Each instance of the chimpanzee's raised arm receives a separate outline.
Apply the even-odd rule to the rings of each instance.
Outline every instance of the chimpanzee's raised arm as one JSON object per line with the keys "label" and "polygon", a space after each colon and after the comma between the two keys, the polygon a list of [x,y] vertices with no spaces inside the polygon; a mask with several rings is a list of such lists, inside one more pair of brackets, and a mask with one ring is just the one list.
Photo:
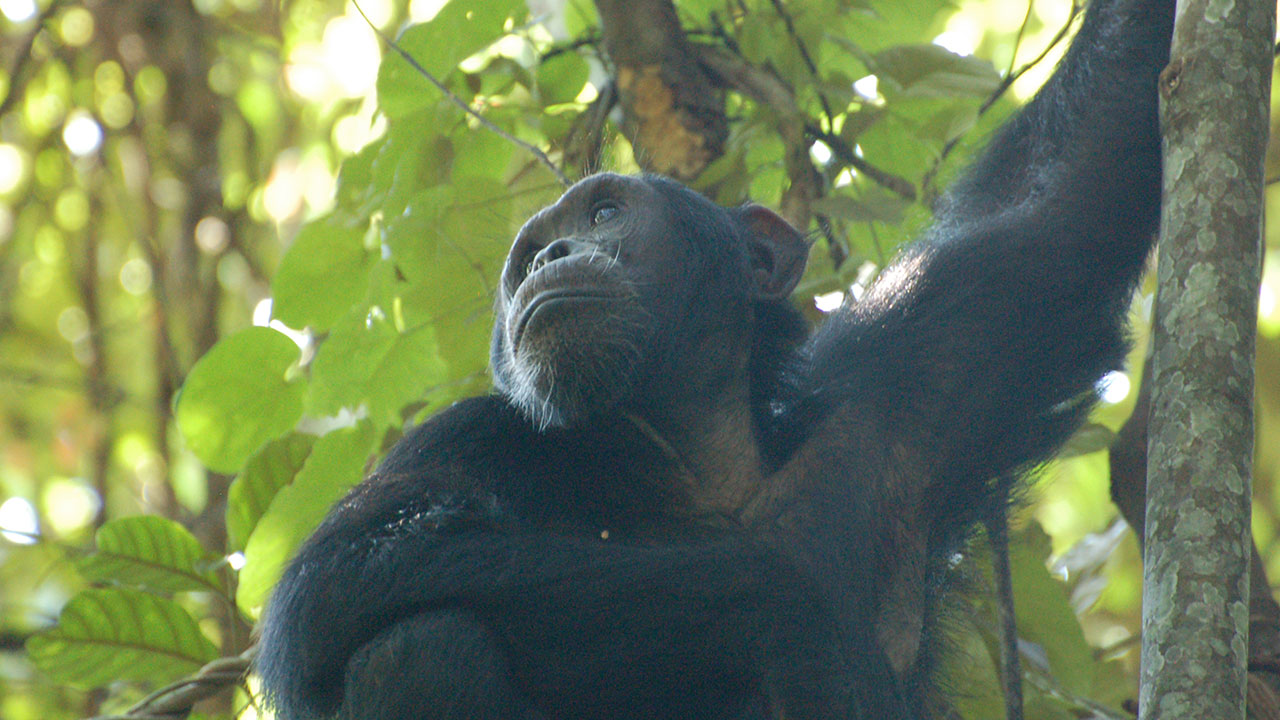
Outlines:
{"label": "chimpanzee's raised arm", "polygon": [[793,398],[802,416],[813,422],[848,402],[867,403],[890,435],[884,443],[902,443],[919,453],[931,478],[942,483],[981,482],[1047,457],[1077,425],[1101,374],[1121,363],[1125,352],[1123,316],[1157,228],[1161,177],[1156,80],[1168,57],[1174,3],[1170,0],[1094,0],[1063,62],[1037,97],[996,135],[972,168],[941,200],[935,226],[888,268],[860,301],[848,301],[811,339]]}

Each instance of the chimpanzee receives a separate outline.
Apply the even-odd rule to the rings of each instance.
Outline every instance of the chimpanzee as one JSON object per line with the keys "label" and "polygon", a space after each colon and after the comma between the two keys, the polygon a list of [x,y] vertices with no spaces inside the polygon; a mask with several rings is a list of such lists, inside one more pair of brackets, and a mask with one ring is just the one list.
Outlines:
{"label": "chimpanzee", "polygon": [[407,434],[374,473],[332,511],[287,570],[266,610],[257,665],[267,695],[281,718],[917,718],[935,711],[931,671],[938,605],[946,599],[951,558],[967,527],[1002,510],[1012,476],[1048,458],[1079,424],[1094,400],[1093,383],[1124,357],[1123,317],[1156,227],[1161,188],[1156,79],[1168,58],[1174,0],[1093,0],[1072,46],[1055,74],[938,204],[936,225],[885,270],[861,300],[849,300],[811,336],[787,298],[804,268],[804,236],[762,207],[723,209],[668,179],[604,175],[584,179],[520,230],[502,274],[491,351],[497,395],[460,402]]}

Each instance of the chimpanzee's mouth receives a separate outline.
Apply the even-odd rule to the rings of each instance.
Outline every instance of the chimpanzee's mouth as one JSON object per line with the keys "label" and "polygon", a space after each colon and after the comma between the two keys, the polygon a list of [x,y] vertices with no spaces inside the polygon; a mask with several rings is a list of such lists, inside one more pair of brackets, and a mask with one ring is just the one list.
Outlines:
{"label": "chimpanzee's mouth", "polygon": [[550,311],[557,307],[576,303],[609,301],[619,297],[618,293],[590,287],[559,287],[541,291],[534,295],[520,310],[512,335],[511,347],[513,351],[519,348],[525,331],[531,320],[541,311]]}

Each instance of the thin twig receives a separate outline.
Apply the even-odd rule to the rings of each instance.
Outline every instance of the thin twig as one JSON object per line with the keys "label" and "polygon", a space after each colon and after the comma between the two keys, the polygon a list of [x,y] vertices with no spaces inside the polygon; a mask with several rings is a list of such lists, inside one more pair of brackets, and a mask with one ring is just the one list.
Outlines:
{"label": "thin twig", "polygon": [[592,33],[584,37],[579,38],[567,43],[553,46],[545,52],[541,54],[540,62],[544,62],[561,54],[572,52],[584,47],[597,45],[601,40],[597,33]]}
{"label": "thin twig", "polygon": [[1009,61],[1009,65],[1006,71],[1006,78],[1014,73],[1018,53],[1026,30],[1033,13],[1034,5],[1034,0],[1029,0],[1027,7],[1027,11],[1015,37],[1013,47]]}
{"label": "thin twig", "polygon": [[908,201],[916,200],[917,194],[914,186],[906,179],[876,167],[861,157],[839,136],[826,131],[811,123],[806,123],[805,130],[807,134],[821,141],[831,149],[833,154],[842,162],[856,170],[872,181]]}
{"label": "thin twig", "polygon": [[818,69],[805,44],[796,31],[793,19],[783,6],[781,0],[772,0],[772,4],[776,12],[782,19],[792,41],[815,82],[815,90],[827,121],[828,128],[834,127],[834,115],[824,93],[820,90],[821,80]]}
{"label": "thin twig", "polygon": [[572,184],[569,179],[541,149],[510,134],[483,116],[466,102],[448,89],[443,83],[424,68],[421,64],[370,20],[359,4],[353,0],[353,4],[369,26],[382,41],[408,63],[413,69],[437,88],[446,98],[480,123],[483,127],[532,154],[536,159],[546,166],[563,185],[568,186]]}

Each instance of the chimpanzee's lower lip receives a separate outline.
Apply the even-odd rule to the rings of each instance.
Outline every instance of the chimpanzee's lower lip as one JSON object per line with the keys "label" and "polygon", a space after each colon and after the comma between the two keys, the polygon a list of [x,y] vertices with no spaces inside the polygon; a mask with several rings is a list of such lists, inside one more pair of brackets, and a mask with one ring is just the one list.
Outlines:
{"label": "chimpanzee's lower lip", "polygon": [[587,287],[561,287],[544,290],[534,295],[520,311],[512,338],[512,350],[519,348],[524,333],[530,321],[540,310],[568,303],[609,301],[619,297],[618,293]]}

